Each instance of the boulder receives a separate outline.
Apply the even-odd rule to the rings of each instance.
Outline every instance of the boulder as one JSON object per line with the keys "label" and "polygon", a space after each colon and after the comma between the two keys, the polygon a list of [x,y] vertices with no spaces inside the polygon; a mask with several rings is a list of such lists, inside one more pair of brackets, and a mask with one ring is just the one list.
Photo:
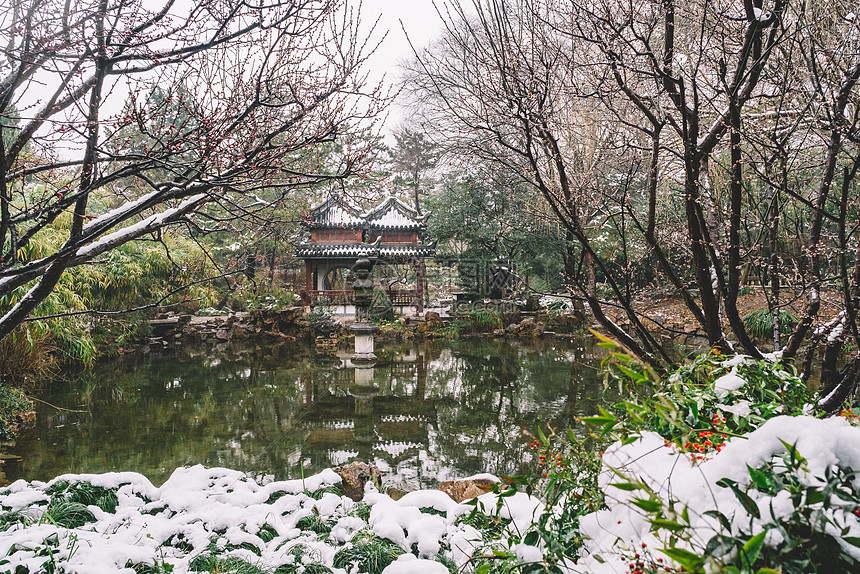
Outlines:
{"label": "boulder", "polygon": [[363,462],[355,461],[339,466],[333,469],[343,480],[341,487],[342,494],[356,501],[360,501],[363,497],[365,484],[369,479],[377,488],[381,488],[380,471],[377,467]]}
{"label": "boulder", "polygon": [[478,478],[476,479],[448,481],[444,481],[439,485],[438,489],[451,497],[455,502],[459,503],[474,498],[491,490],[495,483],[492,479]]}
{"label": "boulder", "polygon": [[427,311],[424,316],[424,319],[427,324],[434,327],[442,325],[442,320],[440,314],[436,312],[431,311]]}

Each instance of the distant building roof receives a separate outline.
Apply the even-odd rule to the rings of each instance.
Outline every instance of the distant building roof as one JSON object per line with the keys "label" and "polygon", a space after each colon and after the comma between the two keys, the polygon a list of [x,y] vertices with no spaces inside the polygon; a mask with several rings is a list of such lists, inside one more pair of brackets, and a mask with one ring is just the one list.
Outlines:
{"label": "distant building roof", "polygon": [[369,229],[380,230],[420,230],[426,227],[425,221],[428,213],[420,214],[392,194],[377,206],[362,214],[367,223]]}

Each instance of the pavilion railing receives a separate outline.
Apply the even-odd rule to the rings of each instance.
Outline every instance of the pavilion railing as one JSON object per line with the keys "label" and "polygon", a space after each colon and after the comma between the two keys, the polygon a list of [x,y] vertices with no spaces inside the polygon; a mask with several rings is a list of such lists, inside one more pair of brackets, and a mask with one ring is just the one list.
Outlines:
{"label": "pavilion railing", "polygon": [[[310,290],[301,292],[303,304],[311,306],[317,305],[322,303],[334,305],[354,304],[354,292],[351,290]],[[386,292],[391,305],[420,305],[421,298],[417,289],[390,289]]]}

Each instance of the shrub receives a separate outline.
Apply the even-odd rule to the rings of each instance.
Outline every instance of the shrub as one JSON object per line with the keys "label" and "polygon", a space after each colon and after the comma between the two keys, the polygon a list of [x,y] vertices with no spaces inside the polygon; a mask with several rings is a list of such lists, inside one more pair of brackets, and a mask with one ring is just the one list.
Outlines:
{"label": "shrub", "polygon": [[[756,337],[763,338],[769,338],[773,336],[773,312],[768,309],[762,309],[749,313],[743,320],[746,329]],[[792,328],[798,321],[798,317],[789,311],[783,310],[779,310],[779,316],[780,332],[784,334],[791,332]]]}
{"label": "shrub", "polygon": [[[629,399],[615,405],[612,412],[601,409],[601,416],[583,418],[585,422],[600,426],[603,436],[616,429],[627,442],[644,430],[656,431],[665,439],[688,451],[693,458],[703,457],[705,453],[718,451],[726,438],[754,430],[769,419],[782,414],[799,416],[812,400],[812,396],[793,368],[780,363],[763,360],[758,361],[740,356],[730,359],[717,351],[701,355],[690,363],[682,366],[663,380],[655,372],[624,352],[617,352],[614,342],[602,337],[601,345],[614,350],[604,361],[606,377],[621,385]],[[744,383],[736,388],[729,383]]]}
{"label": "shrub", "polygon": [[84,481],[70,483],[64,480],[60,480],[52,484],[45,492],[52,496],[52,502],[63,500],[69,502],[83,504],[84,506],[93,505],[97,506],[106,513],[115,513],[118,503],[118,499],[115,490],[100,487]]}
{"label": "shrub", "polygon": [[355,535],[349,545],[340,550],[334,555],[333,566],[337,568],[343,568],[349,571],[356,567],[358,572],[365,572],[369,574],[379,574],[405,551],[396,544],[366,531],[361,531]]}

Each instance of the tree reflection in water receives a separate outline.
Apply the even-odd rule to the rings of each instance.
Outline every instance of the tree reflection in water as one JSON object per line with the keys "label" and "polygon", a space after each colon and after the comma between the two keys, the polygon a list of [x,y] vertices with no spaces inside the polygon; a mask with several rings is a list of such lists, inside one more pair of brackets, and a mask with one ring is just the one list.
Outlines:
{"label": "tree reflection in water", "polygon": [[531,343],[479,339],[381,347],[371,381],[357,381],[347,358],[350,353],[324,354],[306,346],[234,346],[214,358],[211,349],[197,349],[177,354],[162,354],[104,364],[76,380],[54,383],[44,392],[47,403],[86,412],[59,411],[40,403],[36,427],[25,433],[14,450],[24,461],[6,466],[8,479],[46,480],[61,473],[131,470],[145,474],[158,485],[179,465],[223,466],[282,479],[356,460],[372,462],[384,470],[384,482],[407,487],[433,487],[441,480],[482,472],[509,474],[525,471],[531,457],[526,452],[527,434],[543,424],[565,429],[575,416],[593,414],[598,401],[613,401],[602,387],[593,348],[581,341],[539,341]]}

